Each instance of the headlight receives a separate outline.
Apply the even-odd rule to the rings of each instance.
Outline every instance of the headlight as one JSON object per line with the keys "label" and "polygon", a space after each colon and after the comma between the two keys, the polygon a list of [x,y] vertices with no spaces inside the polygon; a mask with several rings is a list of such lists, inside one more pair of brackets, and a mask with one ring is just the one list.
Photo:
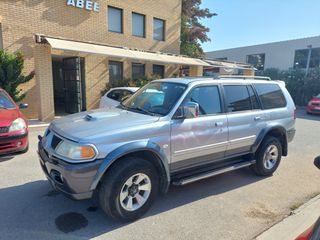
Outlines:
{"label": "headlight", "polygon": [[9,128],[9,132],[13,132],[22,130],[27,128],[25,121],[21,118],[16,118],[18,119],[14,120]]}
{"label": "headlight", "polygon": [[312,102],[310,102],[309,101],[308,106],[311,106],[312,104]]}
{"label": "headlight", "polygon": [[93,146],[85,145],[84,146],[75,144],[70,142],[64,141],[62,141],[57,147],[55,150],[56,153],[61,156],[73,160],[90,160],[95,158],[97,153]]}

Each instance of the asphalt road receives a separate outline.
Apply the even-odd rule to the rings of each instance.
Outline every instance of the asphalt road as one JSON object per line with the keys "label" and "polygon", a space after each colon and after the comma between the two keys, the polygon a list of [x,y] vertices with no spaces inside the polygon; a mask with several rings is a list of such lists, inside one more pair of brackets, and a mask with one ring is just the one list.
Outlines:
{"label": "asphalt road", "polygon": [[33,129],[30,135],[30,149],[28,153],[10,158],[0,158],[0,239],[88,239],[92,238],[103,239],[184,239],[251,239],[283,218],[299,205],[319,193],[320,172],[313,165],[313,158],[320,154],[320,116],[308,116],[301,112],[297,121],[297,135],[289,150],[289,156],[283,159],[277,172],[272,177],[263,178],[253,175],[249,169],[243,169],[215,177],[182,187],[171,187],[167,195],[160,197],[146,216],[136,222],[124,225],[115,223],[104,215],[102,211],[94,207],[91,201],[84,201],[78,202],[70,200],[52,190],[40,169],[36,152],[37,135],[43,133],[43,129]]}

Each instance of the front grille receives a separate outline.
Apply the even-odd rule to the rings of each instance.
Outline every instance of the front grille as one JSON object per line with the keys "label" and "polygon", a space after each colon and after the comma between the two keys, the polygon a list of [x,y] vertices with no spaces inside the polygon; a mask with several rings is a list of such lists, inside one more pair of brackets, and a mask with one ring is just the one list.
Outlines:
{"label": "front grille", "polygon": [[9,131],[9,127],[0,127],[0,134],[3,133],[7,133]]}
{"label": "front grille", "polygon": [[320,106],[320,103],[316,102],[312,102],[312,105],[315,106]]}

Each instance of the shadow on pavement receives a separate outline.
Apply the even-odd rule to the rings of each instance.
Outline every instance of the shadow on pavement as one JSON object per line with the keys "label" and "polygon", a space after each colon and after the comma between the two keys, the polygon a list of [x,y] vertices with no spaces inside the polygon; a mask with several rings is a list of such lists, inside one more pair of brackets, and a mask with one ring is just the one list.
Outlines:
{"label": "shadow on pavement", "polygon": [[[120,224],[115,222],[104,214],[101,209],[95,207],[91,200],[79,201],[73,201],[54,191],[47,181],[36,181],[22,185],[0,189],[0,230],[2,237],[18,239],[43,238],[61,238],[88,239],[99,236],[106,233],[133,223],[125,224]],[[151,216],[156,215],[205,198],[241,188],[248,185],[264,179],[264,178],[256,176],[248,169],[240,169],[240,170],[217,176],[188,185],[179,187],[172,186],[169,190],[168,194],[159,197],[152,208],[140,221],[143,221]]]}

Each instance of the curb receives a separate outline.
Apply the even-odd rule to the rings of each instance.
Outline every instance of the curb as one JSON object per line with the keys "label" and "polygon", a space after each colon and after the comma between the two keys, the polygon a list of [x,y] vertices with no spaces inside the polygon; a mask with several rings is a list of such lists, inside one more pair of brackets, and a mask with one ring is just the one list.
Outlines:
{"label": "curb", "polygon": [[253,239],[260,240],[274,240],[272,239],[291,240],[297,237],[314,224],[319,217],[320,213],[320,194],[315,197],[311,199],[298,208],[291,212],[288,216],[276,223],[272,226],[264,231]]}

